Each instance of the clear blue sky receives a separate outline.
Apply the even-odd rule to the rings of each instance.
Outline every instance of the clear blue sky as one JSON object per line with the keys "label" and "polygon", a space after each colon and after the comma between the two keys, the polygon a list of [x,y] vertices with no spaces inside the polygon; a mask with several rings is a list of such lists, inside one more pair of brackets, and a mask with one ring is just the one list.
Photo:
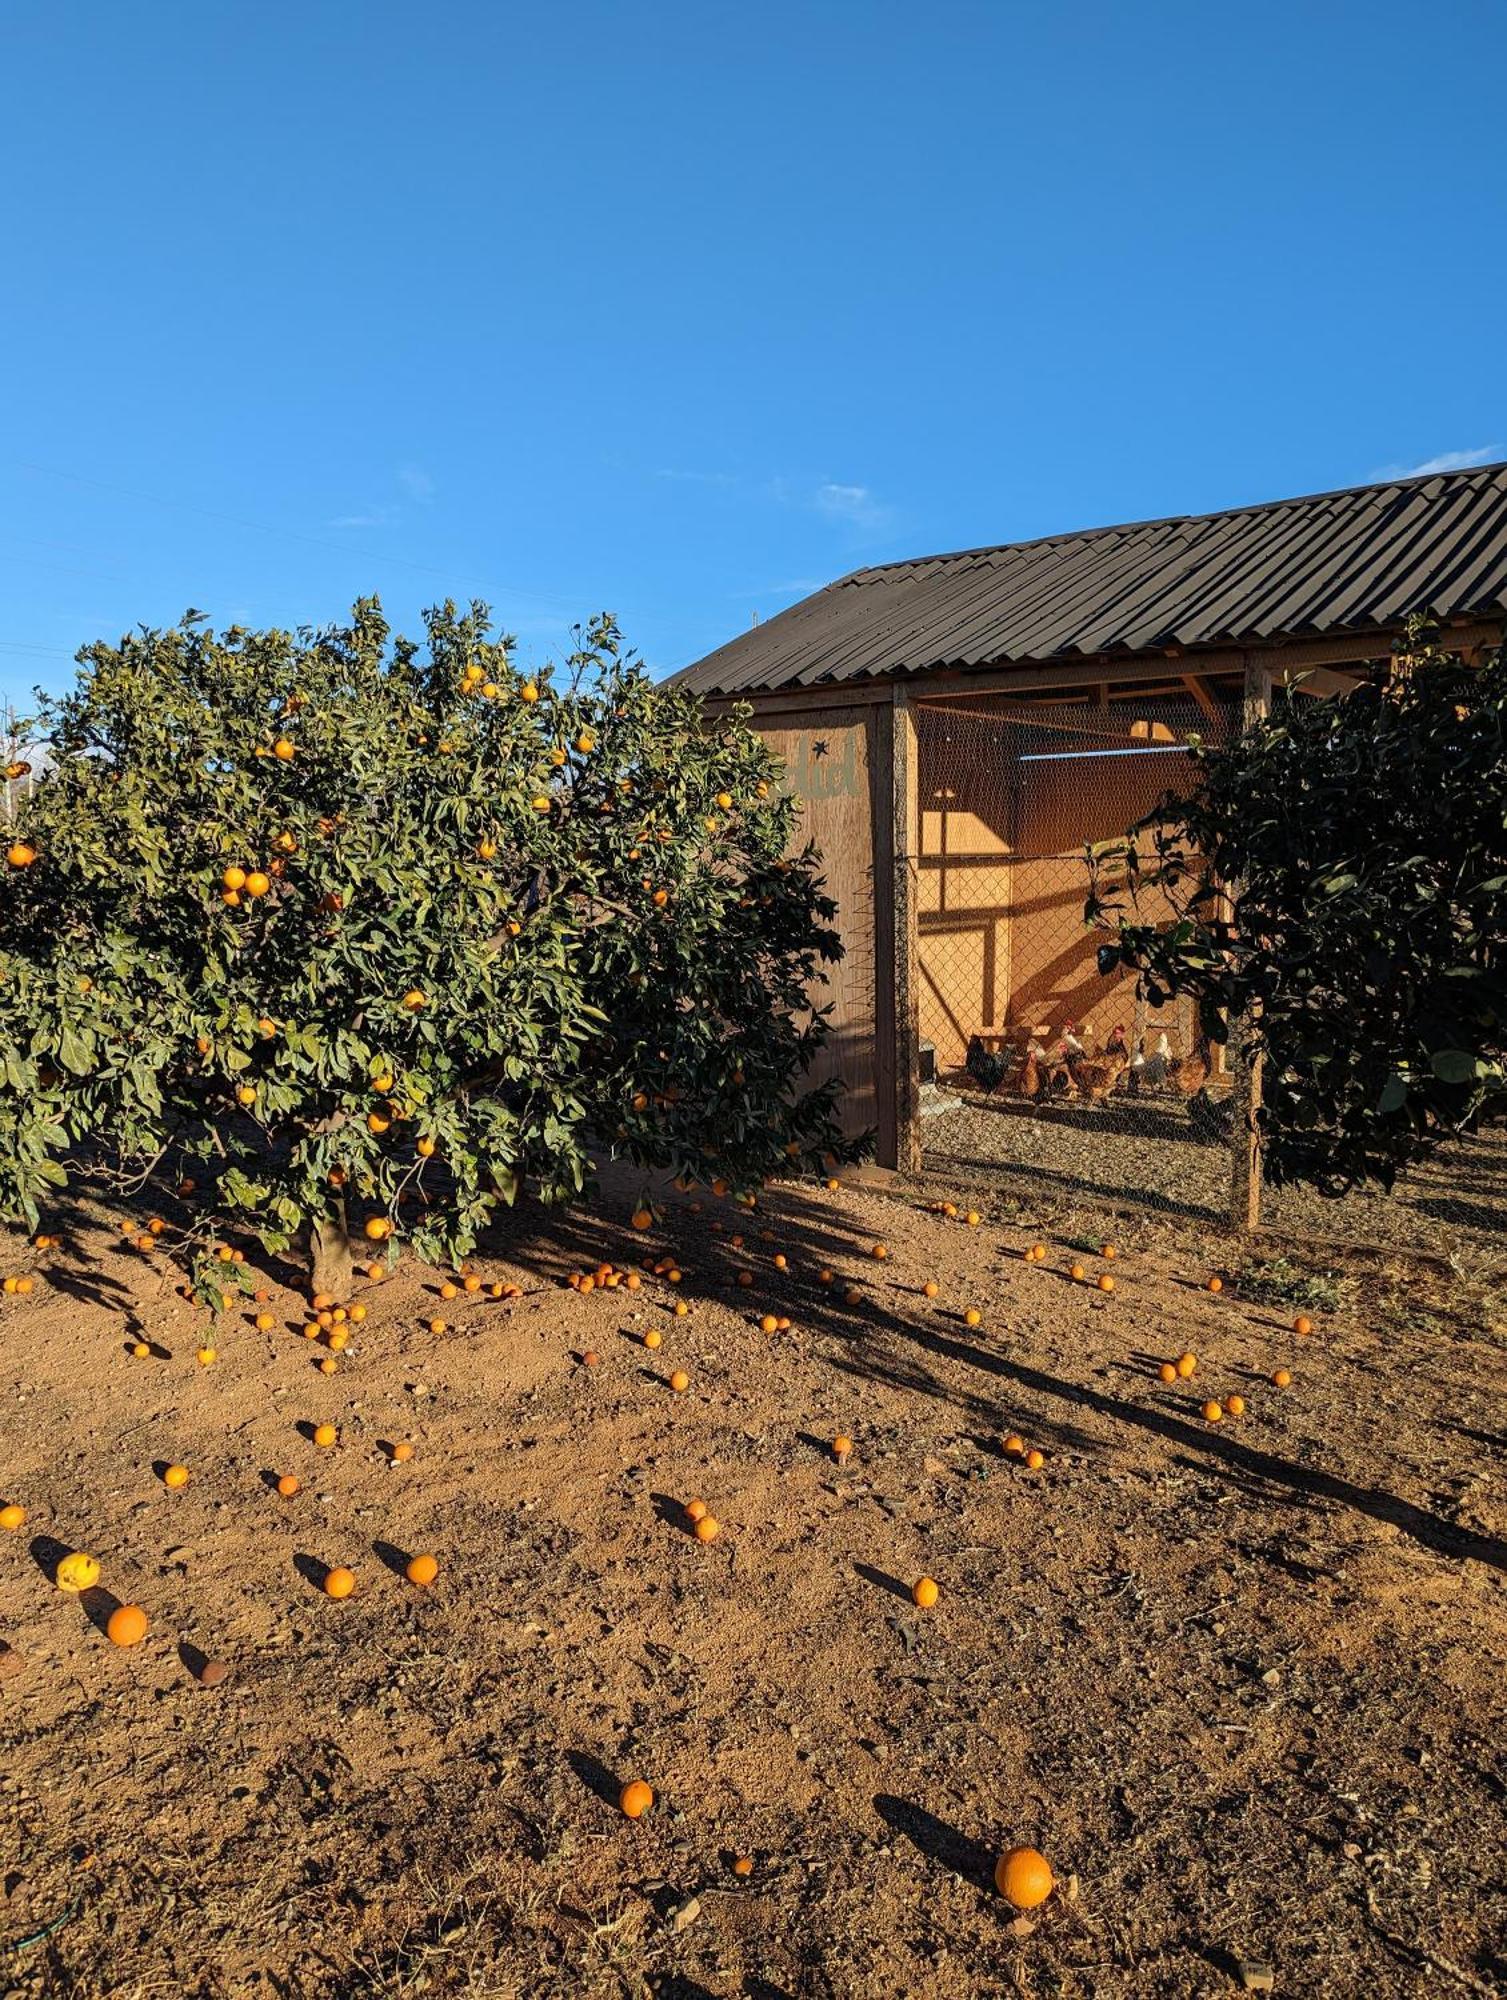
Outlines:
{"label": "clear blue sky", "polygon": [[443,593],[486,595],[537,660],[576,617],[610,606],[657,671],[677,667],[828,578],[867,561],[1343,485],[1450,456],[1507,456],[1507,180],[1495,127],[1507,36],[1501,0],[1314,0],[896,4],[419,0],[0,0],[0,182],[6,187],[0,319],[0,694],[68,681],[77,644],[201,606],[219,622],[322,622],[374,589],[406,629]]}

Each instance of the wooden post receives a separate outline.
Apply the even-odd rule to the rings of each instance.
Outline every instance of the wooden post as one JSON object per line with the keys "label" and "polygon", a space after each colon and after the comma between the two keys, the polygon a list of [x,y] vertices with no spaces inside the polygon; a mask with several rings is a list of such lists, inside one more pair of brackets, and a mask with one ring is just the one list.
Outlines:
{"label": "wooden post", "polygon": [[896,685],[892,709],[891,803],[892,815],[892,971],[894,1006],[894,1079],[895,1167],[902,1173],[916,1173],[921,1169],[919,991],[917,945],[918,764],[914,710],[904,689]]}
{"label": "wooden post", "polygon": [[[1233,1059],[1231,1144],[1232,1148],[1231,1221],[1237,1233],[1248,1234],[1259,1228],[1261,1217],[1261,1168],[1257,1124],[1262,1084],[1260,1055],[1246,1053],[1245,1044],[1253,1028],[1250,1014],[1244,1014],[1230,1023]],[[1258,655],[1245,655],[1242,728],[1249,728],[1269,713],[1272,675]]]}

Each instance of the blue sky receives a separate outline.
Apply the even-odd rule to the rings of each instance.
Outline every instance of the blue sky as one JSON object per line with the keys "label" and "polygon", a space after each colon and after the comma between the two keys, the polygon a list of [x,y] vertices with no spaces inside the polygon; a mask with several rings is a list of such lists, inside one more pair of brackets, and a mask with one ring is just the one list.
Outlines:
{"label": "blue sky", "polygon": [[680,665],[831,577],[872,560],[1338,486],[1451,457],[1507,456],[1507,189],[1490,104],[1507,64],[1507,11],[1495,0],[1015,4],[509,4],[480,0],[134,0],[0,0],[0,174],[7,189],[0,312],[0,695],[66,684],[78,644],[200,605],[219,622],[318,623],[375,589],[404,628],[438,595],[487,595],[530,659],[547,658],[575,618],[609,606],[657,671]]}

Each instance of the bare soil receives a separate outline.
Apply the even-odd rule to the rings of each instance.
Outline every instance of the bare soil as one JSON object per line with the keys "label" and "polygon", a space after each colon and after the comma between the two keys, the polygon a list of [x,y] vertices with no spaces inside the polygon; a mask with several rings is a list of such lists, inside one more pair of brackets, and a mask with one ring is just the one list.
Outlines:
{"label": "bare soil", "polygon": [[[626,1200],[589,1215],[520,1214],[475,1267],[526,1296],[436,1301],[437,1277],[410,1267],[357,1293],[369,1310],[333,1376],[319,1374],[293,1272],[268,1267],[273,1330],[227,1314],[212,1367],[194,1362],[203,1321],[104,1218],[70,1217],[62,1250],[7,1249],[37,1287],[0,1305],[0,1494],[30,1514],[0,1545],[0,1634],[17,1656],[0,1687],[0,1994],[668,1996],[686,2000],[966,2000],[978,1995],[1224,1995],[1269,1967],[1279,1995],[1495,1993],[1507,1975],[1507,1358],[1498,1275],[1355,1257],[1268,1265],[1177,1219],[1121,1218],[1109,1264],[1093,1215],[983,1202],[978,1227],[927,1211],[947,1190],[771,1189],[755,1216],[674,1199],[648,1240],[626,1228]],[[1059,1891],[1023,1919],[991,1887],[995,1856],[1025,1842],[1051,1858]],[[684,1277],[577,1295],[563,1274],[670,1250]],[[49,1580],[60,1547],[98,1555],[102,1588],[81,1603]],[[98,1629],[116,1599],[147,1609],[150,1636],[122,1651]],[[658,1804],[636,1823],[615,1808],[626,1779],[649,1781]],[[1188,1347],[1200,1357],[1193,1380],[1163,1387],[1157,1366]],[[355,1596],[336,1603],[319,1586],[327,1564],[356,1571]],[[724,1525],[702,1546],[683,1509],[699,1495]],[[1037,1473],[1000,1449],[1009,1431],[1047,1454]],[[1235,1392],[1246,1414],[1209,1425],[1200,1404]],[[427,1592],[401,1574],[418,1550],[441,1564]],[[924,1571],[941,1586],[935,1609],[917,1611],[908,1587]],[[154,1469],[174,1460],[193,1476],[175,1493]],[[218,1687],[194,1677],[205,1657],[231,1668]],[[332,1451],[306,1435],[321,1420],[341,1427]]]}

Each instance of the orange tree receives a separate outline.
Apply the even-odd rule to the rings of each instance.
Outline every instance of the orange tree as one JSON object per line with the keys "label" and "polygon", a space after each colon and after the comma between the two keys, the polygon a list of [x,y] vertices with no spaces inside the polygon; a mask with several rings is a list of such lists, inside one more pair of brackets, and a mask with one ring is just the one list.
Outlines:
{"label": "orange tree", "polygon": [[579,1195],[603,1151],[655,1172],[745,1191],[773,1173],[853,1154],[836,1130],[836,1085],[806,1076],[827,1031],[810,991],[841,950],[813,850],[791,853],[797,809],[768,750],[740,718],[706,719],[693,698],[648,680],[604,616],[583,633],[561,674],[520,672],[482,605],[427,613],[427,644],[391,639],[376,601],[360,602],[343,630],[212,633],[199,617],[84,650],[77,689],[38,717],[49,765],[7,827],[0,889],[0,1210],[35,1227],[47,1196],[68,1185],[113,1190],[176,1179],[202,1241],[239,1222],[273,1250],[308,1240],[324,1288],[348,1276],[352,1237],[449,1260],[470,1251],[491,1214],[527,1186],[548,1201]]}

